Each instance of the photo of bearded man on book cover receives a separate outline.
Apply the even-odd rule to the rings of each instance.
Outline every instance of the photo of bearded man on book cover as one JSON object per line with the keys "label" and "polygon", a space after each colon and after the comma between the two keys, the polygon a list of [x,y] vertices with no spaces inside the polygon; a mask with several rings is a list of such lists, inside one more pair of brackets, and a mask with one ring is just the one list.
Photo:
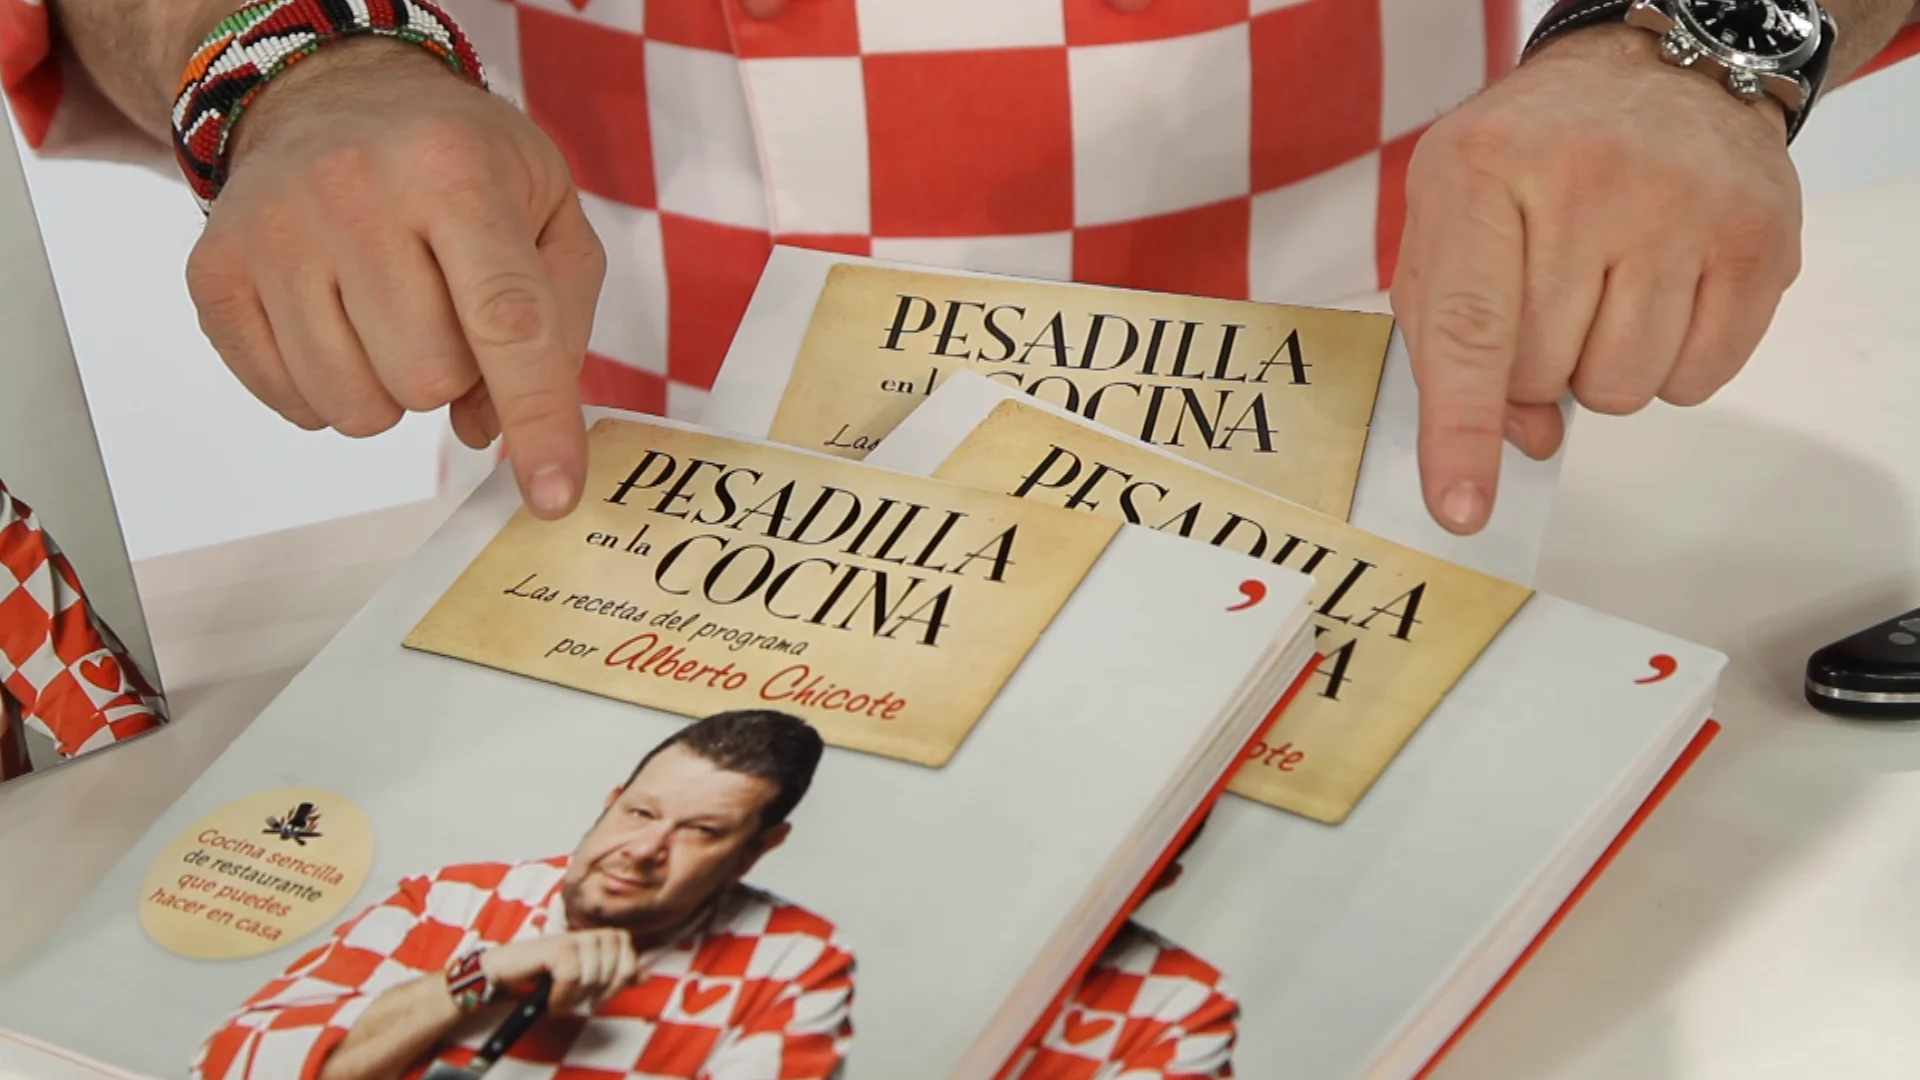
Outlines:
{"label": "photo of bearded man on book cover", "polygon": [[[603,809],[568,854],[533,860],[452,865],[407,878],[387,898],[355,915],[251,997],[202,1044],[190,1071],[195,1080],[421,1077],[435,1064],[466,1068],[509,1013],[545,978],[549,1005],[500,1058],[567,1074],[718,1080],[772,1077],[825,1080],[837,1075],[852,1043],[853,954],[830,920],[743,881],[759,859],[789,839],[792,814],[809,788],[825,744],[810,724],[769,709],[716,713],[680,728],[651,750],[609,793]],[[450,814],[462,798],[487,794],[448,792]]]}
{"label": "photo of bearded man on book cover", "polygon": [[[0,475],[0,782],[19,777],[39,768],[111,746],[158,727],[167,721],[166,705],[146,667],[121,640],[85,588],[73,564],[35,510],[15,494]],[[67,506],[69,520],[92,515],[98,528],[118,530],[110,507]]]}

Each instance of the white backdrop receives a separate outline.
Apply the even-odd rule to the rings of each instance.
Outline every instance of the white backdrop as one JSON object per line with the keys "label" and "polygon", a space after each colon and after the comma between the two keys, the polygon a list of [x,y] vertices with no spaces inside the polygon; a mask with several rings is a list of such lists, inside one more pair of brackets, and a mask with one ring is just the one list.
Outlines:
{"label": "white backdrop", "polygon": [[[433,491],[440,415],[408,417],[397,429],[369,441],[300,432],[260,406],[236,384],[200,335],[182,277],[183,263],[201,224],[183,185],[132,166],[28,159],[27,170],[122,516],[130,555],[138,559],[428,497]],[[1863,185],[1920,169],[1920,59],[1874,75],[1828,99],[1795,150],[1808,194]]]}

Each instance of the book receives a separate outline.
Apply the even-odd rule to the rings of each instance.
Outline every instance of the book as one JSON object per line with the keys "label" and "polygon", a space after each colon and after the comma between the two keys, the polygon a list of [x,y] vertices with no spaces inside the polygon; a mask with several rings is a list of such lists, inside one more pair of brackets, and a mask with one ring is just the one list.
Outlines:
{"label": "book", "polygon": [[[1322,640],[1356,641],[1344,670],[1323,662],[1301,696],[1249,753],[1186,860],[1180,889],[1147,900],[1135,921],[1218,961],[1236,1000],[1235,1075],[1408,1079],[1428,1069],[1717,729],[1709,714],[1724,655],[1518,585],[1488,591],[1484,576],[1312,512],[973,372],[950,377],[866,457],[868,464],[977,486],[1104,518],[1147,524],[1199,546],[1225,546],[1286,565],[1316,562],[1314,602]],[[1053,1068],[1093,1068],[1126,1018],[1123,1004],[1096,999],[1054,1020],[1087,1036],[1081,1048],[1059,1051]],[[1338,753],[1354,742],[1396,750],[1364,758],[1371,770],[1335,815],[1314,799],[1356,759]],[[1371,604],[1355,595],[1383,574],[1394,604]],[[1366,634],[1359,614],[1397,616],[1395,634]],[[1364,689],[1407,685],[1410,671],[1424,672],[1422,696]],[[1408,576],[1426,587],[1416,618],[1402,590]],[[1333,776],[1320,767],[1327,745],[1335,748]],[[1489,636],[1483,614],[1506,615]]]}
{"label": "book", "polygon": [[[476,1068],[483,1042],[519,1004],[548,1007],[504,1054],[500,1075],[548,1074],[559,1064],[644,1077],[996,1077],[1070,990],[1145,955],[1196,973],[1205,966],[1171,937],[1142,935],[1125,918],[1144,894],[1177,891],[1180,854],[1240,758],[1303,683],[1312,658],[1306,575],[1150,530],[684,424],[594,409],[582,508],[557,523],[531,518],[504,468],[487,479],[0,987],[0,1028],[111,1068],[208,1080],[307,1075],[323,1053],[365,1060],[398,1017],[424,1026],[388,1074]],[[642,974],[591,1008],[576,999],[627,971]],[[544,956],[552,982],[527,982]]]}
{"label": "book", "polygon": [[1459,537],[1436,524],[1422,500],[1417,461],[1418,395],[1404,338],[1391,314],[1204,297],[946,269],[786,246],[774,247],[698,418],[705,425],[859,460],[956,370],[970,370],[1301,505],[1458,564],[1516,581],[1531,581],[1560,469],[1560,454],[1538,462],[1505,447],[1495,510],[1481,533]]}
{"label": "book", "polygon": [[0,327],[0,497],[0,783],[51,768],[161,728],[170,715],[112,490],[16,146],[6,137],[0,147]]}

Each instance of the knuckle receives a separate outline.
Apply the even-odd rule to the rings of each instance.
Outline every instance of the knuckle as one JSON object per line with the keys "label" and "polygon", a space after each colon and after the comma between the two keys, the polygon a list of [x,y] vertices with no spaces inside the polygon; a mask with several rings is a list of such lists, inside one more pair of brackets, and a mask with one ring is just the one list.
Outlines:
{"label": "knuckle", "polygon": [[393,428],[400,420],[402,412],[397,405],[381,402],[361,402],[344,409],[331,425],[343,435],[353,438],[366,438],[381,434]]}
{"label": "knuckle", "polygon": [[1448,133],[1447,144],[1460,161],[1472,167],[1486,171],[1497,171],[1512,158],[1514,138],[1496,111],[1480,114],[1471,120],[1453,127]]}
{"label": "knuckle", "polygon": [[297,197],[277,200],[253,209],[245,226],[248,257],[264,268],[284,276],[290,276],[311,271],[316,247],[309,239],[313,231],[308,225],[314,209],[305,200]]}
{"label": "knuckle", "polygon": [[437,118],[424,121],[411,142],[415,152],[413,163],[428,176],[443,183],[469,182],[488,173],[489,139],[483,131],[460,119]]}
{"label": "knuckle", "polygon": [[1782,227],[1781,216],[1769,207],[1749,203],[1730,210],[1720,225],[1718,236],[1722,267],[1725,272],[1743,281],[1759,279],[1774,267],[1798,266],[1798,246]]}
{"label": "knuckle", "polygon": [[1453,291],[1438,297],[1423,316],[1423,330],[1445,346],[1457,363],[1472,368],[1496,368],[1502,363],[1512,332],[1512,319],[1503,306],[1481,292]]}
{"label": "knuckle", "polygon": [[1606,415],[1627,415],[1638,411],[1650,403],[1654,396],[1652,389],[1610,382],[1597,385],[1576,386],[1576,399],[1589,410]]}
{"label": "knuckle", "polygon": [[405,409],[411,411],[429,411],[457,400],[469,390],[472,380],[455,363],[435,361],[419,361],[410,366],[392,389],[396,402]]}
{"label": "knuckle", "polygon": [[1510,384],[1509,397],[1515,401],[1533,403],[1544,403],[1558,400],[1566,394],[1568,387],[1566,380],[1547,372],[1527,370],[1515,373]]}
{"label": "knuckle", "polygon": [[1672,405],[1683,407],[1691,407],[1706,403],[1718,389],[1709,383],[1692,380],[1675,380],[1664,387],[1659,395],[1660,399]]}
{"label": "knuckle", "polygon": [[238,346],[238,335],[251,306],[250,297],[245,292],[229,287],[203,289],[193,294],[197,319],[201,331],[214,346],[223,353]]}
{"label": "knuckle", "polygon": [[245,280],[243,265],[224,247],[204,238],[190,250],[184,266],[184,275],[190,298],[201,308],[232,301],[233,295],[241,291],[241,284]]}
{"label": "knuckle", "polygon": [[553,385],[538,387],[527,387],[512,395],[496,401],[496,412],[503,426],[511,428],[544,427],[565,419],[578,417],[579,411],[565,387]]}
{"label": "knuckle", "polygon": [[521,274],[507,273],[494,276],[476,285],[468,299],[468,329],[477,339],[486,345],[505,346],[539,343],[546,337],[551,320],[547,302],[532,280]]}
{"label": "knuckle", "polygon": [[1456,402],[1437,412],[1429,426],[1434,436],[1445,442],[1499,439],[1504,437],[1505,402],[1490,405],[1464,402]]}
{"label": "knuckle", "polygon": [[500,186],[501,180],[487,135],[460,121],[433,121],[428,124],[412,145],[413,156],[409,160],[410,171],[417,177],[419,190],[427,195],[438,209],[465,217],[487,214],[491,209],[490,197]]}
{"label": "knuckle", "polygon": [[608,257],[604,244],[595,233],[589,229],[581,240],[578,250],[574,255],[579,263],[588,271],[597,291],[598,287],[604,283],[609,264]]}
{"label": "knuckle", "polygon": [[322,418],[309,407],[302,406],[291,406],[282,412],[282,416],[295,426],[305,431],[312,432],[323,430],[327,426]]}

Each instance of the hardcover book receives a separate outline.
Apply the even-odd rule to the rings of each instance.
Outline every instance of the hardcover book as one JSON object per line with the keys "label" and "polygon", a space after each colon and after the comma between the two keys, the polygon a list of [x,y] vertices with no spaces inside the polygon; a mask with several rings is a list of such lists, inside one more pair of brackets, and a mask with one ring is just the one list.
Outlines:
{"label": "hardcover book", "polygon": [[[1085,1040],[1090,1029],[1056,1025],[1075,1000],[1131,982],[1145,1016],[1218,999],[1216,962],[1126,918],[1145,895],[1178,893],[1182,854],[1237,763],[1303,684],[1312,659],[1308,576],[1263,560],[1074,511],[658,419],[590,409],[590,477],[581,509],[557,523],[528,516],[505,469],[490,477],[0,987],[0,1066],[114,1069],[199,1080],[328,1076],[628,1076],[642,1079],[996,1077]],[[1166,1053],[1225,1049],[1223,1029],[1166,1025],[1139,1035]]]}
{"label": "hardcover book", "polygon": [[[1149,899],[1135,921],[1218,961],[1232,1000],[1234,1044],[1206,1075],[1414,1078],[1430,1067],[1664,788],[1718,730],[1707,715],[1725,658],[1716,652],[1424,554],[1283,500],[976,373],[956,372],[866,457],[868,463],[1140,526],[1311,573],[1321,661],[1299,698],[1248,752],[1186,861],[1180,888]],[[1053,1034],[1102,1032],[1052,1059],[1061,1071],[1114,1060],[1126,1010],[1104,999],[1058,1016]]]}
{"label": "hardcover book", "polygon": [[704,425],[855,459],[862,458],[954,372],[967,370],[1310,509],[1461,565],[1518,581],[1531,580],[1561,461],[1534,461],[1510,447],[1504,451],[1495,514],[1480,535],[1459,537],[1437,526],[1421,499],[1416,451],[1418,398],[1404,341],[1390,314],[1220,299],[941,269],[783,246],[774,248],[699,417]]}
{"label": "hardcover book", "polygon": [[0,122],[0,236],[0,424],[0,783],[67,762],[160,728],[170,717],[111,488],[14,140]]}

